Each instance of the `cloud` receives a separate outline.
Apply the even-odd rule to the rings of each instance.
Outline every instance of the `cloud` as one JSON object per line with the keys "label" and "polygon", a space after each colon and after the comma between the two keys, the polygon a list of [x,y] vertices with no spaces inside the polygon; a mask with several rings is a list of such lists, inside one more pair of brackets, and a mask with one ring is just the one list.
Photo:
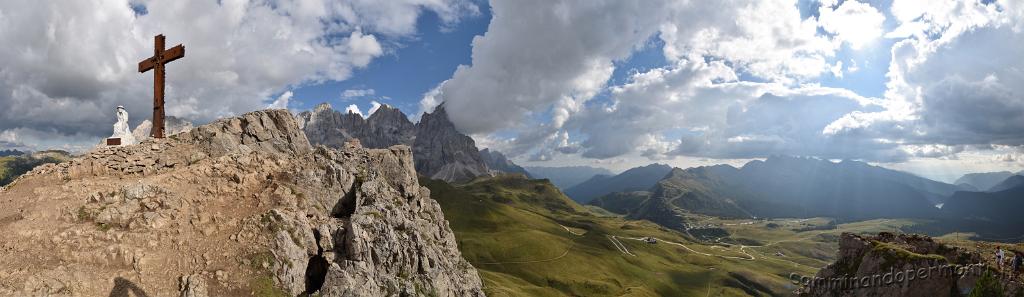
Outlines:
{"label": "cloud", "polygon": [[[713,81],[737,81],[737,75],[722,62],[695,62],[683,61],[671,68],[658,68],[633,75],[629,83],[614,87],[610,91],[614,100],[611,104],[590,104],[570,121],[566,128],[577,130],[588,137],[581,144],[584,149],[583,156],[593,158],[609,158],[625,154],[634,150],[653,134],[657,134],[663,131],[686,126],[706,126],[718,120],[712,116],[724,114],[723,103],[727,102],[712,89],[702,88],[711,85]],[[699,114],[690,110],[702,110]]]}
{"label": "cloud", "polygon": [[373,89],[347,89],[342,92],[341,97],[343,100],[362,97],[371,96],[375,95],[376,91]]}
{"label": "cloud", "polygon": [[830,66],[830,71],[834,77],[838,78],[842,78],[843,76],[842,66],[843,67],[842,61],[837,61],[835,65],[831,67]]}
{"label": "cloud", "polygon": [[[440,87],[451,120],[465,133],[489,133],[517,122],[523,115],[535,110],[546,108],[553,102],[564,100],[585,101],[601,90],[613,71],[613,60],[626,59],[636,46],[656,32],[659,21],[665,13],[660,10],[657,3],[642,3],[626,1],[591,1],[575,2],[553,1],[491,1],[493,17],[486,33],[474,39],[472,52],[473,64],[459,67],[451,78]],[[648,18],[637,18],[641,15],[652,16]]]}
{"label": "cloud", "polygon": [[345,109],[345,113],[353,113],[365,118],[365,117],[356,104],[351,104]]}
{"label": "cloud", "polygon": [[582,143],[583,157],[606,159],[640,151],[640,156],[655,160],[670,159],[675,156],[718,158],[758,158],[775,154],[819,156],[829,158],[854,158],[889,161],[907,158],[906,152],[896,150],[897,145],[856,138],[836,137],[821,133],[829,124],[852,112],[871,112],[883,109],[878,99],[865,98],[845,90],[812,86],[792,88],[781,84],[743,82],[722,62],[685,61],[671,68],[661,68],[635,74],[627,84],[611,88],[613,102],[607,105],[591,105],[572,120],[569,127],[577,128],[587,138]]}
{"label": "cloud", "polygon": [[813,79],[828,71],[828,60],[834,56],[838,44],[827,37],[818,34],[819,23],[813,18],[802,18],[794,1],[775,0],[771,1],[743,1],[736,0],[695,2],[689,5],[676,4],[671,7],[676,11],[670,20],[661,25],[659,37],[665,42],[664,50],[665,56],[673,61],[684,59],[695,61],[706,57],[726,60],[738,71],[766,80],[775,82],[792,83]]}
{"label": "cloud", "polygon": [[[410,116],[410,119],[417,123],[424,113],[428,113],[433,111],[439,104],[440,106],[442,100],[439,98],[441,93],[442,87],[445,82],[442,82],[441,84],[425,93],[422,98],[419,102],[419,110],[414,114]],[[446,111],[451,118],[451,112],[446,110]]]}
{"label": "cloud", "polygon": [[885,20],[885,16],[876,9],[868,4],[853,0],[849,1],[845,1],[837,7],[830,5],[823,5],[819,9],[819,18],[820,26],[826,31],[836,35],[836,40],[847,43],[854,49],[859,49],[871,41],[877,38],[882,37],[883,33],[882,25]]}
{"label": "cloud", "polygon": [[[882,138],[906,145],[939,145],[957,147],[965,145],[1024,145],[1024,101],[1020,96],[1024,91],[1024,62],[1020,59],[1024,54],[1019,44],[1024,43],[1024,32],[1016,29],[1024,19],[1004,11],[1000,13],[991,5],[964,4],[956,9],[896,12],[903,19],[924,20],[930,28],[931,36],[918,36],[898,42],[892,49],[892,62],[888,75],[890,79],[886,96],[889,101],[884,111],[851,114],[836,122],[827,129],[827,133],[839,135],[862,135],[867,137]],[[923,154],[931,157],[938,154]],[[979,17],[982,12],[987,18]]]}
{"label": "cloud", "polygon": [[288,107],[289,102],[293,96],[293,93],[290,91],[286,91],[286,92],[279,96],[274,102],[267,106],[267,108],[283,109],[287,109]]}
{"label": "cloud", "polygon": [[[437,14],[445,24],[455,24],[463,16],[477,13],[477,7],[469,1],[454,0],[420,1],[253,1],[237,0],[215,1],[134,1],[122,0],[100,1],[75,1],[56,5],[37,1],[14,0],[0,2],[0,57],[0,117],[0,131],[42,131],[86,144],[94,140],[76,135],[90,135],[98,139],[109,132],[114,106],[125,105],[136,125],[151,112],[152,72],[137,74],[137,62],[152,55],[153,36],[161,33],[167,36],[167,45],[185,44],[187,56],[168,65],[166,99],[168,113],[200,123],[224,116],[261,108],[271,103],[271,96],[301,85],[349,79],[354,69],[365,67],[374,59],[384,54],[385,49],[378,37],[397,38],[415,33],[416,18],[427,11]],[[133,7],[147,7],[145,14],[136,14]],[[38,146],[43,143],[28,139],[25,145]]]}
{"label": "cloud", "polygon": [[321,6],[337,12],[343,23],[334,25],[340,30],[349,29],[353,27],[360,27],[386,35],[395,36],[405,36],[415,33],[418,17],[425,11],[429,11],[435,14],[441,21],[443,26],[453,26],[466,16],[474,16],[480,13],[479,8],[471,1],[447,0],[391,0],[387,1],[371,0],[350,0],[346,1],[307,1],[318,5],[304,5],[312,11]]}
{"label": "cloud", "polygon": [[382,104],[376,101],[372,101],[371,104],[372,105],[370,109],[368,111],[367,116],[373,115],[382,105]]}

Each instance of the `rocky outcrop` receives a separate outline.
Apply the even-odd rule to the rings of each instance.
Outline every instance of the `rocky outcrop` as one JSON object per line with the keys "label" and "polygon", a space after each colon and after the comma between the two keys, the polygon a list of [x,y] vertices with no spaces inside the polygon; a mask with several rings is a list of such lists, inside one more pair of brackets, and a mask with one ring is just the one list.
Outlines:
{"label": "rocky outcrop", "polygon": [[320,144],[330,147],[341,147],[351,139],[358,139],[363,146],[371,148],[384,148],[394,145],[407,145],[413,147],[416,172],[428,177],[453,182],[467,181],[479,176],[492,175],[471,138],[458,132],[448,119],[442,105],[433,112],[424,114],[420,122],[414,125],[400,110],[386,105],[382,106],[366,119],[355,113],[341,113],[332,109],[329,104],[324,103],[317,106],[311,111],[302,112],[296,116],[300,126],[312,144]]}
{"label": "rocky outcrop", "polygon": [[[821,269],[816,276],[800,279],[790,276],[795,282],[799,281],[802,287],[796,292],[801,296],[966,296],[985,271],[998,274],[995,270],[984,264],[981,255],[958,247],[952,247],[936,242],[929,237],[920,235],[895,234],[883,232],[876,236],[864,237],[848,233],[841,234],[836,262]],[[1004,282],[1004,293],[1010,296],[1021,289],[1020,284],[1015,282]]]}
{"label": "rocky outcrop", "polygon": [[503,154],[501,152],[495,151],[486,148],[481,150],[480,149],[480,154],[485,164],[490,169],[492,174],[508,173],[517,174],[521,174],[529,178],[533,178],[526,169],[517,165],[510,160]]}
{"label": "rocky outcrop", "polygon": [[461,257],[453,234],[438,205],[418,183],[410,147],[401,145],[380,149],[363,148],[356,142],[347,142],[338,148],[312,147],[293,116],[285,110],[268,110],[220,120],[169,138],[147,140],[140,144],[94,151],[69,162],[40,166],[0,193],[0,259],[0,296],[99,296],[128,294],[158,296],[225,296],[318,294],[325,296],[482,296],[481,282],[475,269]]}

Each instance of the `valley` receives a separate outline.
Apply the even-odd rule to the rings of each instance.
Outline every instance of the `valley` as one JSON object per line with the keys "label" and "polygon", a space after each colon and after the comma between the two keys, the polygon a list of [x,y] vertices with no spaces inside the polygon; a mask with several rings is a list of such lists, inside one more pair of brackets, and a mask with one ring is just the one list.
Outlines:
{"label": "valley", "polygon": [[619,215],[602,214],[574,202],[545,180],[529,180],[519,176],[505,175],[496,177],[480,178],[463,185],[452,185],[439,181],[421,179],[421,183],[431,189],[431,196],[439,202],[455,234],[464,257],[478,269],[484,283],[484,291],[490,296],[704,296],[788,295],[797,288],[788,279],[789,274],[810,275],[835,260],[839,233],[872,234],[885,231],[898,231],[921,221],[881,219],[833,225],[829,218],[789,219],[723,219],[711,216],[693,215],[687,219],[707,228],[721,228],[729,235],[705,240],[643,220],[631,220]]}

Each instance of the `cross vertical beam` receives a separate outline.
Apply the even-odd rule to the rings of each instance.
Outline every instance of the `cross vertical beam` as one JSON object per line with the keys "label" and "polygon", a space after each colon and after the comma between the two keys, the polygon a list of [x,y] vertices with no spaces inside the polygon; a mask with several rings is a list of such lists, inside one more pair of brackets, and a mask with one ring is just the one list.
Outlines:
{"label": "cross vertical beam", "polygon": [[[164,138],[164,133],[165,123],[164,96],[165,84],[164,80],[165,76],[165,70],[164,63],[161,61],[155,64],[154,75],[154,89],[153,124],[151,132],[151,137],[156,138]],[[163,34],[155,36],[154,57],[161,57],[164,51],[165,45],[165,37]]]}
{"label": "cross vertical beam", "polygon": [[139,72],[143,73],[149,70],[154,70],[154,89],[153,126],[151,132],[151,137],[156,138],[164,138],[165,120],[164,98],[165,82],[165,64],[184,57],[184,47],[180,44],[172,48],[165,50],[165,37],[163,34],[155,36],[154,56],[139,62]]}

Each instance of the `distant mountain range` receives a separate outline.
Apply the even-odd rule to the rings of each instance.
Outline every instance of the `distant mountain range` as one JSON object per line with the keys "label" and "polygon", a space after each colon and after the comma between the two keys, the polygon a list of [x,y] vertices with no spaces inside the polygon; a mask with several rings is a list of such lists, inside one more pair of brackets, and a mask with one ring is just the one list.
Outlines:
{"label": "distant mountain range", "polygon": [[614,206],[607,210],[627,214],[630,218],[650,220],[672,228],[685,228],[688,224],[682,219],[684,213],[692,213],[735,218],[774,217],[811,217],[824,216],[850,220],[860,220],[878,218],[934,218],[940,214],[935,205],[958,190],[956,186],[930,180],[906,173],[854,161],[834,162],[812,158],[773,156],[764,161],[751,161],[740,168],[724,165],[679,169],[672,169],[670,173],[645,192],[619,193],[594,200],[591,204],[602,206]]}
{"label": "distant mountain range", "polygon": [[610,176],[615,174],[605,168],[601,168],[586,166],[568,166],[566,167],[524,167],[534,178],[545,178],[550,180],[555,186],[564,191],[585,181],[597,175],[605,175]]}
{"label": "distant mountain range", "polygon": [[586,204],[596,198],[615,192],[641,191],[649,189],[666,176],[672,169],[672,167],[664,164],[651,164],[646,166],[633,168],[614,176],[604,175],[597,175],[579,184],[564,190],[565,194],[574,200],[582,204]]}
{"label": "distant mountain range", "polygon": [[431,113],[425,113],[417,124],[413,124],[404,113],[397,109],[384,104],[366,119],[356,113],[343,113],[333,110],[329,104],[324,103],[317,106],[312,110],[299,113],[296,117],[300,125],[312,144],[319,144],[331,147],[342,147],[349,139],[358,139],[362,146],[370,148],[384,148],[400,144],[411,146],[413,150],[415,167],[418,173],[427,177],[452,182],[464,182],[480,176],[489,176],[493,174],[487,163],[491,161],[497,171],[512,170],[517,173],[526,172],[498,153],[488,151],[486,159],[477,148],[473,139],[457,131],[455,127],[449,120],[443,105],[439,106]]}
{"label": "distant mountain range", "polygon": [[4,150],[0,151],[0,157],[12,156],[16,156],[25,154],[26,153],[18,150],[11,149],[9,150]]}
{"label": "distant mountain range", "polygon": [[954,184],[959,185],[970,185],[974,190],[983,191],[987,191],[1008,178],[1015,175],[1014,173],[1007,171],[1003,171],[999,172],[972,173],[964,175],[955,181]]}
{"label": "distant mountain range", "polygon": [[511,161],[502,153],[485,148],[479,152],[486,166],[494,173],[507,173],[522,174],[528,178],[532,178],[532,176],[527,170]]}
{"label": "distant mountain range", "polygon": [[[942,219],[931,224],[919,227],[923,232],[946,233],[957,231],[962,232],[972,232],[987,240],[1016,242],[1024,239],[1024,188],[1023,177],[1018,174],[1007,179],[1001,186],[1007,186],[1008,188],[997,191],[983,192],[958,192],[948,199],[941,209]],[[1017,183],[1014,187],[1009,187],[1013,181]]]}

